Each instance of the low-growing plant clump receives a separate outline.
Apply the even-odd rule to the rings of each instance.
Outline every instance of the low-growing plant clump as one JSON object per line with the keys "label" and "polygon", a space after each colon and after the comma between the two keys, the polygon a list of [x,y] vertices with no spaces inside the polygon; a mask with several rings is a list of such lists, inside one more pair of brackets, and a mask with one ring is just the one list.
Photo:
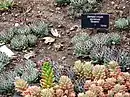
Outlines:
{"label": "low-growing plant clump", "polygon": [[0,93],[4,94],[6,93],[15,92],[13,91],[14,89],[14,82],[16,77],[21,77],[21,78],[29,83],[33,83],[37,81],[39,76],[39,71],[36,67],[36,65],[33,61],[29,60],[26,61],[24,66],[16,66],[16,67],[15,69],[8,72],[2,71],[0,74]]}
{"label": "low-growing plant clump", "polygon": [[5,31],[0,34],[0,38],[1,42],[8,43],[10,43],[11,48],[15,50],[23,50],[28,48],[29,47],[35,46],[38,38],[40,37],[44,37],[50,34],[49,33],[49,32],[47,24],[43,23],[45,22],[40,21],[39,22],[35,22],[33,23],[29,26],[25,25],[26,26],[22,26],[11,28],[6,32]]}
{"label": "low-growing plant clump", "polygon": [[80,17],[81,15],[82,14],[91,13],[89,12],[93,13],[98,12],[101,7],[102,3],[101,5],[102,0],[56,0],[54,1],[58,4],[57,5],[61,6],[65,5],[69,5],[70,7],[68,11],[68,13],[74,17]]}
{"label": "low-growing plant clump", "polygon": [[116,22],[115,20],[115,25],[117,29],[122,30],[129,29],[130,25],[130,18],[128,17],[126,18],[119,18]]}
{"label": "low-growing plant clump", "polygon": [[4,52],[0,52],[0,74],[4,69],[4,67],[10,63],[10,59]]}
{"label": "low-growing plant clump", "polygon": [[110,61],[114,60],[118,62],[119,62],[120,65],[123,71],[128,71],[130,68],[130,63],[129,61],[130,57],[129,53],[116,47],[116,46],[120,45],[121,41],[121,36],[119,34],[115,33],[109,33],[107,34],[101,33],[95,35],[90,37],[90,36],[84,34],[78,35],[72,38],[72,42],[74,45],[74,54],[78,57],[88,57],[92,60],[93,60],[94,63],[104,64]]}

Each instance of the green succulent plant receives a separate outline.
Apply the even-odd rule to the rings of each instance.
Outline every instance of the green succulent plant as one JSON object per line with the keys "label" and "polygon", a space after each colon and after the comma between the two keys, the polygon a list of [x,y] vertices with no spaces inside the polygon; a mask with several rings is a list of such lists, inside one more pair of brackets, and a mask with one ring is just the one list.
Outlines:
{"label": "green succulent plant", "polygon": [[89,55],[90,50],[92,49],[94,45],[93,42],[92,43],[89,39],[88,41],[82,42],[78,42],[78,43],[74,45],[74,52],[76,55],[76,56],[80,57],[81,56],[85,57]]}
{"label": "green succulent plant", "polygon": [[59,5],[63,5],[71,3],[70,2],[70,0],[55,0],[55,2]]}
{"label": "green succulent plant", "polygon": [[8,66],[9,61],[10,63],[10,59],[4,52],[0,52],[0,72],[3,71],[4,68],[7,64]]}
{"label": "green succulent plant", "polygon": [[13,38],[14,34],[14,33],[10,31],[6,32],[7,31],[2,31],[0,34],[0,42],[9,43],[12,38]]}
{"label": "green succulent plant", "polygon": [[[39,76],[39,72],[37,68],[36,70],[36,65],[33,61],[29,60],[28,59],[25,63],[25,65],[22,70],[22,68],[18,70],[21,70],[18,72],[22,72],[21,78],[28,82],[29,83],[31,83],[36,82]],[[24,71],[22,71],[23,69]]]}
{"label": "green succulent plant", "polygon": [[93,41],[95,45],[105,45],[106,44],[108,39],[109,39],[110,35],[109,34],[99,33],[100,34],[95,34],[95,35],[91,37],[91,41]]}
{"label": "green succulent plant", "polygon": [[116,28],[121,29],[127,29],[129,25],[129,23],[127,19],[123,18],[119,18],[116,22],[115,20],[115,24]]}
{"label": "green succulent plant", "polygon": [[128,52],[124,51],[118,51],[120,52],[119,55],[118,60],[120,67],[121,65],[121,70],[125,72],[129,70],[130,68],[130,54]]}
{"label": "green succulent plant", "polygon": [[21,26],[14,28],[15,32],[15,35],[27,35],[31,33],[31,30],[29,26],[25,25],[26,26]]}
{"label": "green succulent plant", "polygon": [[88,0],[70,0],[71,4],[70,9],[70,14],[73,15],[75,16],[73,17],[77,17],[82,15],[80,14],[85,14],[91,12],[97,12],[101,6],[101,4],[100,4],[95,0],[90,0],[92,1]]}
{"label": "green succulent plant", "polygon": [[17,75],[14,71],[9,71],[11,72],[2,72],[0,75],[0,93],[2,94],[12,92],[14,88],[14,84],[15,78]]}
{"label": "green succulent plant", "polygon": [[84,42],[88,40],[89,38],[90,37],[86,34],[80,34],[82,35],[77,35],[73,37],[71,42],[74,44],[76,44],[78,42]]}
{"label": "green succulent plant", "polygon": [[7,10],[14,5],[14,0],[1,0],[0,3],[0,10],[3,10],[1,11],[6,10]]}
{"label": "green succulent plant", "polygon": [[115,33],[111,33],[110,32],[109,37],[106,42],[107,45],[117,45],[121,43],[121,36],[119,34]]}
{"label": "green succulent plant", "polygon": [[11,41],[11,47],[16,50],[22,50],[27,48],[28,46],[28,40],[26,36],[24,35],[18,35],[14,36],[14,37]]}
{"label": "green succulent plant", "polygon": [[54,84],[54,72],[52,67],[50,63],[51,62],[47,62],[43,63],[42,69],[42,73],[40,83],[42,88],[51,88]]}
{"label": "green succulent plant", "polygon": [[49,35],[49,31],[47,23],[46,25],[43,21],[38,21],[36,22],[35,22],[32,24],[30,26],[33,33],[35,35],[39,37],[43,37]]}
{"label": "green succulent plant", "polygon": [[29,46],[34,46],[35,45],[37,41],[37,37],[35,35],[31,34],[27,35],[27,37]]}

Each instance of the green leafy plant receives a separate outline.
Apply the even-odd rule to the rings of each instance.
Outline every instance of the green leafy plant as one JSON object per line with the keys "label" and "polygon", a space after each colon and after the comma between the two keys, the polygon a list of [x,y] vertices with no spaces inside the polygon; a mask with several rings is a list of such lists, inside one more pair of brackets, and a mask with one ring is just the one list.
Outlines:
{"label": "green leafy plant", "polygon": [[42,73],[40,83],[42,88],[50,88],[54,86],[54,72],[51,64],[49,63],[51,62],[47,62],[43,63],[42,69]]}
{"label": "green leafy plant", "polygon": [[10,59],[4,52],[0,52],[0,72],[2,72],[5,66],[9,64],[10,63]]}
{"label": "green leafy plant", "polygon": [[11,7],[13,6],[14,2],[14,0],[1,0],[0,3],[0,10],[3,10],[1,11],[6,10],[7,10]]}

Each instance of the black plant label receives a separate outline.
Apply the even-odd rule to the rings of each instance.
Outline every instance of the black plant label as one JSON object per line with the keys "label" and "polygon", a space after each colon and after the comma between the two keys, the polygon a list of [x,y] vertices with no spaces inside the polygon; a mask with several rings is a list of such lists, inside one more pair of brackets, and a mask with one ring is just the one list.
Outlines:
{"label": "black plant label", "polygon": [[87,14],[82,14],[81,21],[81,27],[84,28],[95,28],[93,29],[99,28],[108,29],[109,27],[109,14],[104,14],[100,13],[102,14],[98,13],[89,13]]}

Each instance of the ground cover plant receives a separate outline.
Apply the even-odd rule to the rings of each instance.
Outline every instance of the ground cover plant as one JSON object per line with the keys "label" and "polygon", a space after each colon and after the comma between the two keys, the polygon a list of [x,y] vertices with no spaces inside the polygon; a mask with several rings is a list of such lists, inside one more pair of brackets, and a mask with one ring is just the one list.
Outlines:
{"label": "ground cover plant", "polygon": [[23,50],[29,48],[27,47],[35,46],[38,38],[40,37],[44,37],[50,34],[49,33],[49,32],[47,24],[46,24],[42,21],[38,21],[33,23],[29,26],[27,26],[27,25],[15,27],[8,29],[8,30],[6,33],[5,31],[0,34],[0,38],[1,42],[9,43],[12,49],[17,50]]}

